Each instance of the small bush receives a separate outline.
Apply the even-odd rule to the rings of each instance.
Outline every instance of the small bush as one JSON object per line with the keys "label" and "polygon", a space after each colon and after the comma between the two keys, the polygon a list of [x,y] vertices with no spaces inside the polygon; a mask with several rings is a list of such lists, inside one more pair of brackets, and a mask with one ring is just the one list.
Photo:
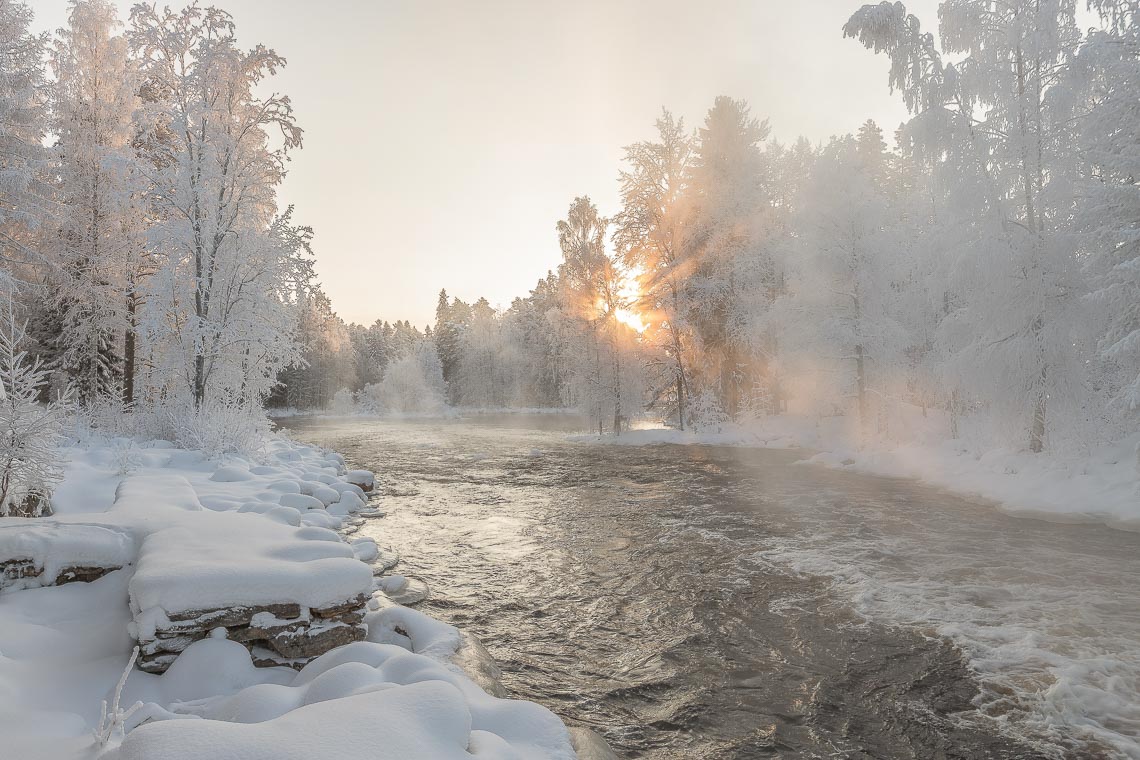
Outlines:
{"label": "small bush", "polygon": [[23,348],[26,338],[26,324],[17,322],[10,300],[6,317],[0,325],[0,515],[38,516],[50,513],[50,493],[62,475],[59,448],[62,444],[67,396],[61,397],[45,405],[37,401],[40,390],[50,380],[50,373],[39,360],[30,360]]}
{"label": "small bush", "polygon": [[196,410],[191,403],[179,403],[166,409],[165,416],[169,429],[168,435],[158,436],[168,438],[182,448],[200,450],[210,459],[220,459],[229,453],[257,460],[263,456],[266,442],[271,432],[269,420],[262,409],[245,405],[225,399],[208,399]]}

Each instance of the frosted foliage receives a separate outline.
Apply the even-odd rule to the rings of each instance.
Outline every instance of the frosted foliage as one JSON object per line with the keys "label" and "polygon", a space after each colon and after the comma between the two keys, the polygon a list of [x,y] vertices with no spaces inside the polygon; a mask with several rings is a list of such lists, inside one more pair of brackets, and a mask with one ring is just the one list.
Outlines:
{"label": "frosted foliage", "polygon": [[209,457],[217,459],[229,454],[236,454],[253,459],[259,459],[269,431],[269,422],[261,411],[237,400],[229,400],[219,397],[213,397],[197,407],[185,402],[169,407],[161,416],[167,427],[168,438],[184,448],[202,451]]}
{"label": "frosted foliage", "polygon": [[1094,310],[1081,297],[1090,291],[1084,246],[1103,246],[1082,235],[1082,224],[1073,222],[1086,194],[1076,191],[1086,173],[1074,144],[1080,135],[1115,134],[1116,128],[1095,120],[1097,94],[1081,83],[1077,54],[1093,44],[1102,31],[1084,37],[1077,24],[1075,1],[1040,3],[1026,0],[996,5],[985,0],[948,0],[939,5],[939,45],[899,3],[862,7],[850,20],[843,31],[891,60],[890,86],[901,91],[915,117],[901,129],[902,147],[931,175],[928,224],[944,228],[957,239],[942,283],[943,312],[922,353],[926,383],[938,376],[955,414],[972,407],[990,414],[1008,443],[1019,437],[1035,452],[1044,448],[1055,429],[1077,439],[1119,433],[1105,422],[1104,396],[1109,387],[1088,347],[1096,343]]}
{"label": "frosted foliage", "polygon": [[61,476],[59,446],[63,443],[64,399],[58,399],[46,404],[38,403],[37,396],[49,376],[41,361],[29,357],[25,349],[27,335],[24,324],[17,321],[10,299],[0,322],[0,515],[20,514],[34,517],[50,510],[51,489]]}
{"label": "frosted foliage", "polygon": [[288,96],[261,96],[256,86],[284,65],[284,59],[263,45],[246,52],[238,45],[233,21],[224,11],[192,5],[179,12],[139,4],[134,7],[127,36],[147,91],[163,94],[165,100],[147,109],[143,147],[154,183],[148,197],[160,212],[147,237],[156,258],[156,272],[148,281],[148,314],[143,329],[155,348],[155,372],[147,379],[156,392],[184,393],[200,405],[209,395],[224,394],[249,404],[261,400],[273,386],[277,372],[300,358],[295,349],[296,312],[289,303],[311,277],[310,230],[292,224],[291,209],[278,216],[275,197],[289,151],[300,146],[302,130],[296,125]]}
{"label": "frosted foliage", "polygon": [[721,406],[716,394],[706,389],[692,399],[691,416],[691,422],[693,429],[702,432],[720,432],[730,419]]}
{"label": "frosted foliage", "polygon": [[389,366],[381,383],[365,388],[365,396],[376,411],[401,414],[429,413],[438,412],[444,407],[444,384],[439,360],[433,345],[425,341],[420,343],[409,356],[402,358]]}
{"label": "frosted foliage", "polygon": [[1087,304],[1099,319],[1103,331],[1097,344],[1104,361],[1101,379],[1109,388],[1115,405],[1134,418],[1140,410],[1140,184],[1140,101],[1135,94],[1140,90],[1140,23],[1134,7],[1123,3],[1097,3],[1109,16],[1114,26],[1093,35],[1080,52],[1080,66],[1072,75],[1072,86],[1092,92],[1098,106],[1090,112],[1088,128],[1083,131],[1082,145],[1094,167],[1094,175],[1087,185],[1084,232],[1089,236],[1092,257],[1088,268],[1094,284]]}
{"label": "frosted foliage", "polygon": [[59,137],[55,150],[57,196],[70,212],[56,217],[53,239],[59,267],[51,272],[52,297],[62,327],[56,342],[60,366],[67,370],[81,403],[87,404],[117,392],[122,358],[119,342],[125,332],[133,327],[129,304],[143,266],[143,177],[131,141],[134,135],[139,79],[128,55],[126,39],[114,32],[119,24],[112,5],[102,0],[86,0],[72,4],[68,28],[61,30],[50,62],[57,79],[53,90],[52,131]]}
{"label": "frosted foliage", "polygon": [[29,246],[28,229],[36,227],[45,218],[44,189],[39,175],[46,162],[41,142],[46,127],[43,97],[46,82],[43,62],[47,37],[30,34],[32,11],[26,4],[12,0],[0,0],[0,237],[5,264],[9,266],[21,264],[36,256],[35,250]]}
{"label": "frosted foliage", "polygon": [[352,391],[346,388],[342,388],[335,393],[329,408],[329,411],[334,414],[341,415],[351,414],[355,409],[355,400]]}
{"label": "frosted foliage", "polygon": [[657,139],[633,144],[625,148],[625,165],[620,174],[622,208],[615,218],[614,244],[624,263],[640,273],[638,277],[640,296],[634,306],[650,315],[644,336],[655,350],[648,353],[650,392],[670,399],[668,410],[683,428],[685,415],[685,392],[692,332],[686,317],[689,307],[685,268],[681,259],[684,242],[684,218],[693,139],[686,131],[682,119],[676,119],[666,110],[656,122]]}

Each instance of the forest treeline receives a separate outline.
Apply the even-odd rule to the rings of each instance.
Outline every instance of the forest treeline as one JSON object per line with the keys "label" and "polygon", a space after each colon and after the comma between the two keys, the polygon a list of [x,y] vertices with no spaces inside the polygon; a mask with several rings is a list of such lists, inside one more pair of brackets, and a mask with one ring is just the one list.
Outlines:
{"label": "forest treeline", "polygon": [[319,302],[310,321],[329,328],[322,334],[302,332],[309,360],[302,385],[324,390],[308,400],[321,406],[343,387],[372,404],[392,363],[423,370],[428,397],[408,397],[409,411],[446,401],[463,406],[575,406],[592,416],[599,429],[619,429],[625,420],[648,414],[680,426],[716,424],[786,411],[849,415],[865,437],[884,433],[899,406],[946,414],[951,436],[967,423],[988,440],[1042,450],[1046,445],[1118,438],[1136,430],[1140,383],[1140,17],[1134,2],[1090,2],[1098,25],[1081,29],[1076,2],[948,0],[940,5],[938,42],[900,2],[863,6],[846,23],[842,34],[887,57],[890,87],[904,99],[912,117],[895,132],[891,150],[874,122],[822,144],[779,144],[744,101],[718,97],[696,131],[665,110],[647,140],[628,146],[618,174],[622,205],[603,214],[585,197],[576,198],[553,230],[564,256],[560,266],[503,311],[441,295],[435,324],[422,334],[407,325],[344,326]]}
{"label": "forest treeline", "polygon": [[1104,0],[1059,2],[948,0],[940,4],[937,38],[898,2],[863,6],[843,26],[843,35],[885,57],[889,86],[903,98],[912,115],[888,140],[874,123],[820,144],[774,142],[760,105],[720,96],[696,129],[664,110],[644,140],[628,146],[618,168],[620,205],[600,210],[585,195],[570,200],[563,220],[550,220],[563,262],[505,310],[441,295],[435,323],[422,331],[406,322],[346,325],[312,278],[312,231],[278,205],[277,189],[303,136],[287,96],[266,93],[284,59],[265,46],[242,49],[228,13],[194,3],[178,11],[137,4],[122,24],[106,0],[73,0],[67,29],[35,35],[27,4],[0,0],[0,224],[10,365],[38,361],[34,392],[42,401],[68,388],[79,406],[115,405],[124,409],[288,406],[386,412],[434,411],[443,406],[577,407],[602,430],[618,430],[640,416],[700,427],[784,412],[847,415],[865,436],[882,435],[900,407],[945,414],[952,436],[965,424],[994,440],[1040,450],[1048,445],[1116,438],[1135,431],[1140,400],[1140,18],[1134,2]]}

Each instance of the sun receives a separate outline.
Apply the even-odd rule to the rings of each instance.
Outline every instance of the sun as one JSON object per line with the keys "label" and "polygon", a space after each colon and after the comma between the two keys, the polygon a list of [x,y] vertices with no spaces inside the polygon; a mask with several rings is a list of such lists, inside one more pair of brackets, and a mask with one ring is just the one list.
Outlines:
{"label": "sun", "polygon": [[644,332],[648,326],[642,319],[640,314],[636,309],[636,304],[641,300],[640,278],[636,272],[629,275],[619,293],[622,302],[630,306],[617,309],[614,315],[617,320],[639,333]]}
{"label": "sun", "polygon": [[639,314],[629,309],[622,308],[615,311],[614,316],[618,321],[633,329],[639,333],[644,332],[647,326],[642,320]]}

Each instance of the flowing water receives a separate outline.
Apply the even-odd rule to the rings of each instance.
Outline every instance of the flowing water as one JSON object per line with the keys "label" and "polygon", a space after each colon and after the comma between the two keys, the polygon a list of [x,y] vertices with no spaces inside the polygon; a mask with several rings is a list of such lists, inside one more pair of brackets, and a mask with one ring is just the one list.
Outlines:
{"label": "flowing water", "polygon": [[1140,758],[1140,534],[1007,517],[990,506],[907,481],[857,475],[798,463],[797,452],[681,445],[625,446],[570,440],[579,421],[553,415],[513,415],[425,421],[287,420],[294,436],[341,451],[358,466],[377,470],[386,516],[362,529],[402,554],[399,572],[425,579],[433,593],[422,610],[480,636],[502,670],[510,694],[543,703],[568,721],[599,731],[620,756],[632,758]]}

